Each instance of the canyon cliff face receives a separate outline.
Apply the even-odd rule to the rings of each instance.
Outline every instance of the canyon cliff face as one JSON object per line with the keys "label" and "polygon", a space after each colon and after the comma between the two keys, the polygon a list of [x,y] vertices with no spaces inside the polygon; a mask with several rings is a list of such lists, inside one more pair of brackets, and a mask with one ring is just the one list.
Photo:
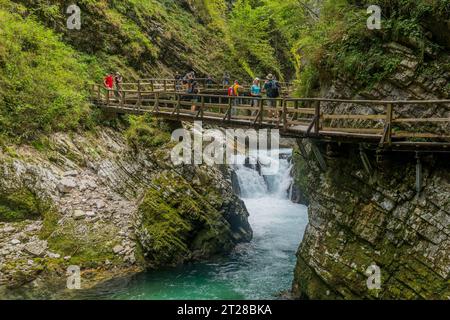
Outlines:
{"label": "canyon cliff face", "polygon": [[[309,214],[309,224],[297,255],[298,259],[293,287],[294,296],[298,298],[323,299],[347,299],[370,298],[399,299],[448,299],[450,295],[450,183],[448,157],[428,157],[423,160],[424,187],[419,196],[415,190],[415,158],[402,155],[390,155],[377,163],[375,155],[368,156],[374,168],[370,174],[364,169],[358,149],[343,145],[338,147],[326,157],[327,167],[326,171],[321,170],[310,153],[308,176]],[[369,290],[366,283],[368,278],[365,270],[374,263],[381,268],[381,290]],[[322,145],[322,152],[326,155],[326,147]]]}
{"label": "canyon cliff face", "polygon": [[[213,255],[227,253],[239,242],[251,240],[252,232],[247,220],[248,214],[245,206],[232,191],[230,173],[219,168],[186,166],[182,167],[173,167],[170,160],[171,141],[156,147],[138,147],[126,140],[123,130],[100,127],[93,131],[80,134],[54,134],[42,145],[14,147],[3,146],[0,153],[0,292],[11,287],[19,287],[32,282],[34,287],[50,279],[55,279],[65,286],[67,266],[76,265],[81,267],[84,288],[103,279],[152,267],[170,266],[193,260],[206,259]],[[152,139],[158,138],[157,129],[153,128]],[[167,132],[159,135],[167,138]]]}
{"label": "canyon cliff face", "polygon": [[[377,155],[375,150],[365,150],[373,170],[369,173],[364,168],[358,145],[318,144],[328,166],[325,171],[321,170],[308,145],[308,161],[298,158],[302,165],[297,171],[297,183],[306,193],[310,202],[309,212],[310,222],[299,250],[293,290],[294,296],[298,298],[325,299],[377,298],[394,299],[450,299],[450,193],[449,156],[436,154],[421,154],[424,186],[419,196],[415,189],[416,161],[414,153],[382,153]],[[450,75],[446,67],[439,63],[427,63],[425,69],[411,49],[397,43],[391,43],[385,47],[402,59],[398,70],[386,80],[363,90],[355,90],[359,85],[344,77],[336,80],[329,86],[323,87],[323,96],[328,98],[401,100],[438,99],[448,98],[448,82]],[[416,107],[406,105],[393,107],[396,117],[446,117],[450,113],[447,106]],[[384,112],[382,107],[356,107],[352,104],[334,103],[323,103],[323,111],[329,113],[375,114]],[[368,276],[364,273],[373,262],[380,267],[382,279],[381,290],[369,290],[366,283]],[[427,128],[441,133],[450,132],[449,123],[444,123]],[[420,125],[394,128],[420,132]],[[351,125],[361,128],[367,124],[354,121]],[[384,124],[381,120],[377,125],[382,129]]]}

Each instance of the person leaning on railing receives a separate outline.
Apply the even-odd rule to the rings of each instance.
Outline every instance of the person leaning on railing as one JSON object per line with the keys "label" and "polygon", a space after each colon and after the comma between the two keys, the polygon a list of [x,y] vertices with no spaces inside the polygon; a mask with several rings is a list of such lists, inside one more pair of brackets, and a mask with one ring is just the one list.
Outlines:
{"label": "person leaning on railing", "polygon": [[214,81],[211,75],[208,75],[208,76],[205,82],[206,86],[206,88],[210,89],[213,88],[214,82]]}

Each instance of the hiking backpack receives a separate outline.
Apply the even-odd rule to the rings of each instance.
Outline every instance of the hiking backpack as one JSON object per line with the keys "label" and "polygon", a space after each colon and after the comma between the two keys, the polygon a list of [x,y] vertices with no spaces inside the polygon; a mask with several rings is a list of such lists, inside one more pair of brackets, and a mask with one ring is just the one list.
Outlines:
{"label": "hiking backpack", "polygon": [[269,85],[267,95],[271,98],[278,98],[280,95],[279,85],[277,81],[273,80],[269,82],[270,86]]}

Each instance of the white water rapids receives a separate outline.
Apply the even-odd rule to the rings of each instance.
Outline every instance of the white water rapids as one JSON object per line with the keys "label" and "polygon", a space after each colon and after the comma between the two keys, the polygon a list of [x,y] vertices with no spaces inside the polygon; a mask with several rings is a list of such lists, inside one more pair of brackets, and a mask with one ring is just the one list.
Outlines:
{"label": "white water rapids", "polygon": [[195,263],[175,268],[147,272],[127,278],[117,279],[100,285],[93,289],[79,292],[74,298],[79,299],[243,299],[277,299],[280,293],[291,289],[296,258],[295,254],[303,236],[307,221],[307,210],[305,206],[292,203],[289,199],[290,188],[292,183],[290,158],[291,150],[280,150],[281,158],[265,153],[259,155],[259,162],[266,164],[279,160],[279,169],[276,175],[263,177],[254,169],[241,165],[235,168],[241,191],[241,196],[250,214],[249,219],[255,235],[251,242],[238,245],[231,255],[209,262]]}

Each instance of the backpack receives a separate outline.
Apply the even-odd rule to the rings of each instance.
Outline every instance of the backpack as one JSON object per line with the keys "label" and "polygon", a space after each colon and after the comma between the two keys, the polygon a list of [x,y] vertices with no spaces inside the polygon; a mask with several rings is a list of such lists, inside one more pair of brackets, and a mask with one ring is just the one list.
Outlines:
{"label": "backpack", "polygon": [[280,95],[279,85],[277,81],[273,80],[269,82],[269,85],[267,89],[267,93],[268,97],[273,98],[278,98]]}
{"label": "backpack", "polygon": [[235,96],[234,87],[230,87],[228,90],[228,96]]}

